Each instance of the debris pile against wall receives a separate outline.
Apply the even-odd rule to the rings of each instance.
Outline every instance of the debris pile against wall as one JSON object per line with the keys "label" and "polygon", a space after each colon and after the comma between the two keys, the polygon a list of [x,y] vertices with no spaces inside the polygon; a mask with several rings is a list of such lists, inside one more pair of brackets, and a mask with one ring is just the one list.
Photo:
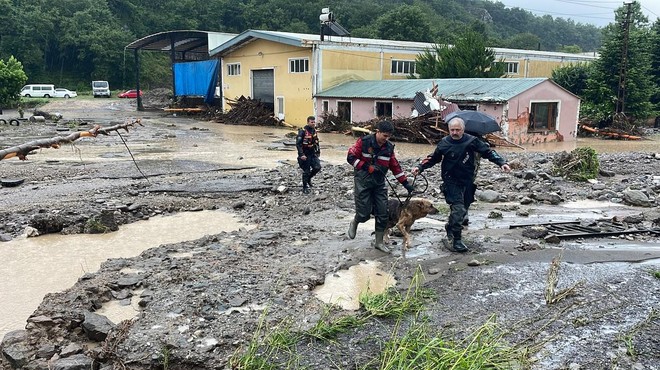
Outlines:
{"label": "debris pile against wall", "polygon": [[261,100],[242,96],[236,99],[225,98],[226,102],[231,108],[226,112],[222,112],[218,111],[214,113],[212,120],[221,123],[239,125],[277,126],[285,126],[283,121],[274,116],[273,107],[261,102]]}

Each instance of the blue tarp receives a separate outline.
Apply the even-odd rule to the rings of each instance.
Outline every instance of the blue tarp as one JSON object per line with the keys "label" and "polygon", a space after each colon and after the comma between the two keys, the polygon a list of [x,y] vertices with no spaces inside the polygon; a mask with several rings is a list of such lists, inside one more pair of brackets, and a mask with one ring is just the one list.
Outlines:
{"label": "blue tarp", "polygon": [[174,64],[175,88],[175,96],[205,96],[204,102],[211,104],[213,101],[217,81],[219,61],[215,58],[214,60],[179,63]]}

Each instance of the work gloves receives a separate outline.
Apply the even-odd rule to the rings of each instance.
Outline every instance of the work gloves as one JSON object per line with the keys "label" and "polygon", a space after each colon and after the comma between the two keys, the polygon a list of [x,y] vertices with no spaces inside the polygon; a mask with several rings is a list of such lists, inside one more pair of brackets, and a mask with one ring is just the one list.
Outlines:
{"label": "work gloves", "polygon": [[413,193],[414,189],[413,185],[408,181],[406,179],[406,182],[402,184],[406,190],[407,190],[409,194]]}

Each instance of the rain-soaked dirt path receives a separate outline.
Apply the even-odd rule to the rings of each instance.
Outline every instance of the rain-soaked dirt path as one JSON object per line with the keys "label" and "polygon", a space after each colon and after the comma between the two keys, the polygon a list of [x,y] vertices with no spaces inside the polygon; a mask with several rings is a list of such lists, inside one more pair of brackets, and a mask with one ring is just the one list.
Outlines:
{"label": "rain-soaked dirt path", "polygon": [[[313,195],[304,197],[299,190],[299,175],[287,129],[260,127],[225,126],[152,112],[136,114],[125,101],[61,101],[47,109],[69,116],[108,124],[139,116],[145,125],[122,135],[131,153],[118,136],[76,141],[75,148],[43,149],[24,161],[0,161],[1,177],[24,178],[26,183],[16,188],[0,188],[0,235],[16,238],[41,215],[62,224],[64,233],[77,234],[101,211],[110,209],[121,230],[101,237],[119,236],[132,229],[144,236],[117,242],[131,251],[119,257],[115,247],[101,247],[93,235],[74,235],[84,258],[113,257],[99,267],[90,263],[89,270],[72,258],[73,270],[83,272],[74,286],[75,277],[45,298],[27,322],[27,331],[15,331],[4,337],[0,367],[65,368],[67,361],[91,362],[135,369],[163,366],[165,352],[171,368],[223,368],[232,354],[249,342],[265,312],[267,326],[292,318],[296,330],[306,330],[317,323],[325,311],[321,299],[349,292],[353,285],[370,285],[374,265],[378,277],[404,291],[418,268],[424,273],[424,286],[437,294],[424,312],[431,327],[458,335],[495,317],[508,343],[530,349],[528,367],[536,369],[658,369],[658,300],[660,284],[651,272],[660,271],[660,239],[648,234],[617,237],[572,239],[555,244],[523,236],[523,229],[508,229],[511,224],[583,220],[586,224],[602,219],[625,219],[633,227],[651,227],[658,214],[660,158],[646,142],[630,148],[631,153],[602,155],[600,164],[615,177],[600,177],[595,184],[578,184],[547,176],[553,154],[503,150],[506,156],[525,165],[510,176],[500,174],[491,164],[483,164],[479,181],[482,190],[492,190],[504,197],[493,203],[479,200],[471,211],[471,223],[464,233],[472,252],[462,255],[447,250],[442,242],[445,215],[435,215],[414,223],[412,248],[403,254],[398,236],[392,236],[393,255],[385,255],[369,246],[373,221],[360,225],[356,239],[350,240],[344,235],[353,210],[351,169],[343,163],[352,138],[340,135],[321,135],[324,170],[317,176]],[[335,343],[309,342],[299,348],[300,360],[294,368],[356,368],[376,357],[395,324],[386,320],[344,333]],[[135,317],[129,326],[123,326],[110,354],[93,343],[103,340],[81,322],[90,321],[89,312],[101,313],[117,323],[124,318]],[[10,267],[20,265],[26,281],[37,280],[44,268],[14,247],[20,240],[0,244],[3,260],[2,275],[21,275]],[[551,306],[543,301],[549,262],[559,255],[562,259],[558,290],[582,282],[577,294]],[[0,128],[1,148],[64,131],[61,125]],[[430,146],[397,144],[397,153],[407,170],[431,150]],[[22,304],[21,285],[3,288],[0,315]],[[430,187],[423,195],[443,210],[437,171],[427,172]],[[638,189],[648,197],[646,207],[628,205],[621,193]],[[43,262],[65,254],[54,243],[39,253]],[[182,217],[153,231],[147,227],[175,215]],[[68,235],[47,235],[33,240],[52,238],[66,244]],[[560,200],[555,205],[540,195],[556,195]],[[174,235],[176,239],[163,241],[152,234]],[[230,214],[247,227],[239,227],[225,217]],[[549,145],[532,149],[551,153]],[[124,309],[130,316],[114,315]],[[175,231],[181,226],[192,234]],[[221,213],[213,217],[200,211]],[[597,148],[601,142],[587,141]]]}

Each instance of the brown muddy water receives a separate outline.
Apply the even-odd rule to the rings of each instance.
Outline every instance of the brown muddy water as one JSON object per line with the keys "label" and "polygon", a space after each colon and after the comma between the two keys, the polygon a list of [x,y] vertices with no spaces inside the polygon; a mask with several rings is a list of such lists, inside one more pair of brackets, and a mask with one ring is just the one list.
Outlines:
{"label": "brown muddy water", "polygon": [[104,261],[110,258],[128,258],[139,255],[144,250],[161,245],[175,243],[197,239],[209,234],[235,230],[245,226],[230,214],[220,211],[200,211],[153,217],[149,220],[121,226],[118,232],[103,234],[88,234],[66,235],[50,234],[33,238],[19,238],[0,244],[0,277],[0,335],[0,339],[9,331],[23,328],[28,317],[38,306],[46,293],[62,291],[72,286],[82,274],[96,271]]}

